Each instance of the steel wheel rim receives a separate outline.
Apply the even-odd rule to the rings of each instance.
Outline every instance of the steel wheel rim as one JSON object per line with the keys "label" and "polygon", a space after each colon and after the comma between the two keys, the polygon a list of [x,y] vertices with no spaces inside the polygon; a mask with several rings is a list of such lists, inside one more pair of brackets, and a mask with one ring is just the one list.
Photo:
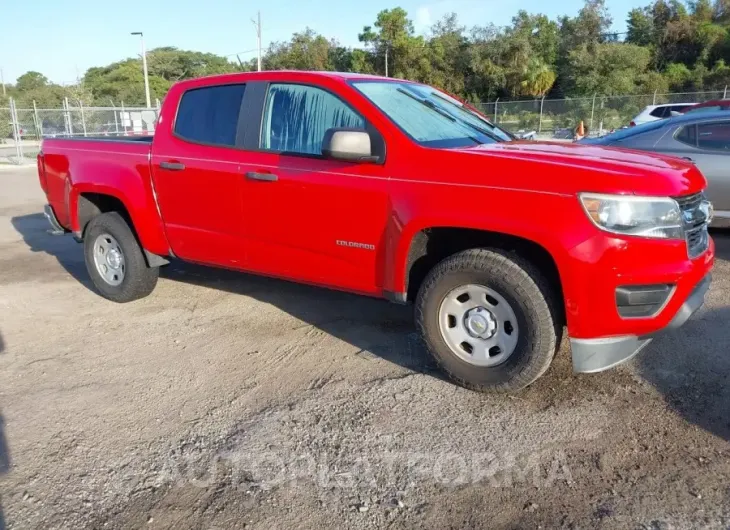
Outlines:
{"label": "steel wheel rim", "polygon": [[106,283],[112,286],[118,286],[123,282],[126,270],[126,265],[123,251],[116,239],[111,235],[107,233],[103,233],[96,238],[93,244],[93,253],[94,263],[98,273]]}
{"label": "steel wheel rim", "polygon": [[499,293],[483,285],[469,284],[452,289],[444,298],[438,312],[439,327],[442,337],[454,354],[469,364],[484,367],[496,366],[506,361],[515,351],[519,335],[519,328],[515,313],[510,303]]}

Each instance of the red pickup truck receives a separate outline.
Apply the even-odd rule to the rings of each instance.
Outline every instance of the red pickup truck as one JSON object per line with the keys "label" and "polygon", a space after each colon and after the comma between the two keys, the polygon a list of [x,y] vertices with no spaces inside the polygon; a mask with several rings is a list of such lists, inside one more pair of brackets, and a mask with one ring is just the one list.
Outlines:
{"label": "red pickup truck", "polygon": [[593,146],[517,141],[469,106],[434,88],[405,81],[364,75],[317,72],[263,72],[227,75],[180,82],[168,92],[153,137],[54,139],[44,141],[38,160],[39,179],[49,202],[45,212],[56,233],[69,232],[83,244],[88,272],[102,297],[125,303],[152,293],[161,267],[173,258],[323,286],[415,305],[415,321],[432,356],[456,382],[480,390],[518,390],[547,371],[567,326],[576,372],[599,372],[629,359],[658,334],[681,325],[703,304],[716,251],[707,230],[713,208],[704,195],[706,180],[693,165],[675,158]]}

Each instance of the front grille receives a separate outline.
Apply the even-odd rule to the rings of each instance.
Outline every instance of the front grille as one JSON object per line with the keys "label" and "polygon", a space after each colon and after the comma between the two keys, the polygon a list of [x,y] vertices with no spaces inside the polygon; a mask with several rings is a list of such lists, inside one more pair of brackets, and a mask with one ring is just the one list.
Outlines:
{"label": "front grille", "polygon": [[682,210],[693,209],[698,207],[704,198],[704,194],[700,192],[695,194],[674,198],[679,205]]}
{"label": "front grille", "polygon": [[708,232],[709,214],[708,203],[703,192],[691,195],[675,198],[681,210],[689,257],[693,259],[703,254],[709,247],[709,236]]}

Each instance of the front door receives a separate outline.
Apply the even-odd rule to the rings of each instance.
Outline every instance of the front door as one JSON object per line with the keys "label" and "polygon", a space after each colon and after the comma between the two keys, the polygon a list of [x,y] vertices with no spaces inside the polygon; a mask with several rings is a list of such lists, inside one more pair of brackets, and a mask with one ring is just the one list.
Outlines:
{"label": "front door", "polygon": [[247,269],[306,282],[317,283],[365,293],[380,294],[383,280],[376,275],[384,252],[384,234],[388,212],[388,183],[385,164],[348,162],[326,159],[320,152],[326,130],[338,127],[367,128],[365,120],[339,97],[321,88],[306,84],[270,84],[265,97],[258,152],[248,154],[242,198],[245,215],[244,231],[247,247]]}

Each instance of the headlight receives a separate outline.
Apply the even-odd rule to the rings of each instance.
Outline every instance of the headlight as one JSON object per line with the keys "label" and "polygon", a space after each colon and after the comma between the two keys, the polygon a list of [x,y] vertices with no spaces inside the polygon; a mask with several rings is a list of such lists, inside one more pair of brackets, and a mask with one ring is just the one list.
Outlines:
{"label": "headlight", "polygon": [[669,198],[627,196],[619,195],[607,195],[587,193],[582,193],[578,195],[588,216],[598,227],[606,231],[620,234],[651,238],[672,239],[683,239],[684,235],[681,211],[677,202]]}

